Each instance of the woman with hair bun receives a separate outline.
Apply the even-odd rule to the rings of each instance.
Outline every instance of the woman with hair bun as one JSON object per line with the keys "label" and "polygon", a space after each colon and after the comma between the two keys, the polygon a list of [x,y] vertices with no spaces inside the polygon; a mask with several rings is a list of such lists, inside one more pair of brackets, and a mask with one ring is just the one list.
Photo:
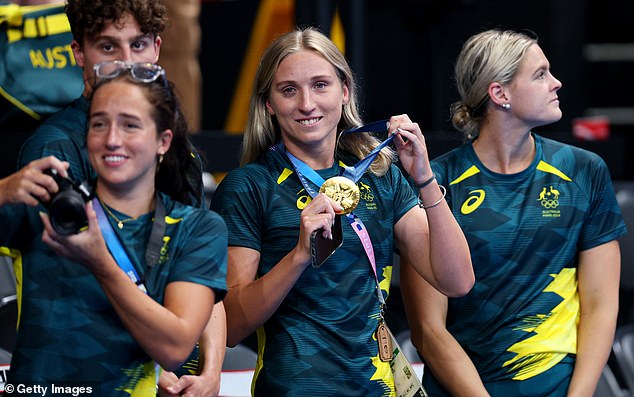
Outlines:
{"label": "woman with hair bun", "polygon": [[467,237],[476,277],[475,287],[465,297],[449,298],[437,292],[409,266],[402,265],[401,284],[413,340],[425,363],[423,382],[430,396],[591,396],[609,355],[617,318],[620,256],[617,238],[626,232],[606,165],[596,154],[542,137],[535,132],[535,128],[559,121],[562,115],[557,94],[562,85],[551,73],[550,64],[534,37],[514,31],[489,30],[473,36],[465,43],[455,65],[455,79],[460,98],[451,108],[454,126],[465,134],[467,144],[431,161],[438,182],[448,185],[447,201]]}

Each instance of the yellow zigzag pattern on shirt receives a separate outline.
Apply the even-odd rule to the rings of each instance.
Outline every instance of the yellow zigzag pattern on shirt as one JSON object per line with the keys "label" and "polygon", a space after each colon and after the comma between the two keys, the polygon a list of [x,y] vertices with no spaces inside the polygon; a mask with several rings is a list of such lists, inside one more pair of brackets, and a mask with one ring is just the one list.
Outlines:
{"label": "yellow zigzag pattern on shirt", "polygon": [[532,334],[528,338],[511,346],[508,351],[517,354],[514,358],[504,363],[504,367],[510,367],[509,371],[517,371],[514,380],[524,380],[530,378],[546,371],[558,363],[569,353],[575,353],[577,348],[577,327],[579,316],[579,299],[577,287],[577,273],[575,268],[565,268],[558,274],[549,274],[554,279],[542,292],[552,292],[564,298],[550,313],[540,314],[524,319],[524,326],[518,329]]}

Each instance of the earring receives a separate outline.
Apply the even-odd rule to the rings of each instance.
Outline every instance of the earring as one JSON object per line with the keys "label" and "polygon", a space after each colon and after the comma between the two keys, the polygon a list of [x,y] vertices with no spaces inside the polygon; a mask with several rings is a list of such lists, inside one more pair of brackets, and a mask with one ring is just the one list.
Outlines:
{"label": "earring", "polygon": [[501,105],[503,109],[507,110],[511,108],[511,104],[509,103],[504,103]]}
{"label": "earring", "polygon": [[165,155],[161,154],[159,155],[159,159],[158,161],[160,165],[163,161],[164,157],[164,156]]}

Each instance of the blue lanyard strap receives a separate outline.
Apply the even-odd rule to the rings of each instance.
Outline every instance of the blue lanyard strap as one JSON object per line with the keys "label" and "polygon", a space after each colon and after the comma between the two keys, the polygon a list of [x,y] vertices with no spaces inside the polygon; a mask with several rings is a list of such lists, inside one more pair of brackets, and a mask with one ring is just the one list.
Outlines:
{"label": "blue lanyard strap", "polygon": [[[270,148],[275,151],[281,151],[285,153],[291,162],[304,188],[313,198],[318,194],[318,190],[325,181],[319,174],[302,161],[297,158],[285,149],[282,143]],[[376,288],[378,300],[381,304],[381,318],[383,315],[382,311],[386,303],[381,290],[378,278],[376,262],[370,236],[361,219],[353,213],[348,213],[346,216],[351,226],[360,239],[367,257],[371,265],[376,283]],[[381,150],[391,142],[394,136],[391,135],[373,150],[370,154],[353,166],[345,168],[342,175],[352,180],[356,183],[362,176]],[[383,120],[375,122],[343,131],[342,134],[361,132],[377,131],[381,129],[386,129],[388,120]],[[317,189],[313,188],[317,185]]]}
{"label": "blue lanyard strap", "polygon": [[[318,194],[318,190],[325,181],[318,173],[302,161],[283,148],[283,146],[280,146],[281,150],[284,152],[291,162],[302,184],[309,194],[314,198]],[[313,185],[309,184],[308,181],[309,179]],[[313,188],[317,185],[317,189]]]}
{"label": "blue lanyard strap", "polygon": [[[111,254],[119,266],[137,286],[140,290],[149,295],[146,286],[131,262],[122,245],[119,239],[115,233],[97,197],[95,197],[92,201],[101,231],[107,246]],[[166,227],[165,218],[165,210],[163,202],[157,191],[155,198],[155,215],[149,242],[146,251],[146,262],[148,267],[154,266],[159,257],[160,243]],[[155,383],[158,388],[158,383],[161,371],[158,362],[154,361]]]}
{"label": "blue lanyard strap", "polygon": [[[93,205],[103,237],[109,250],[115,261],[126,274],[143,292],[147,294],[147,290],[142,279],[133,265],[113,229],[97,197],[92,200]],[[157,193],[155,199],[155,215],[149,242],[146,251],[146,260],[148,267],[153,267],[159,257],[160,243],[165,230],[165,209],[160,195]]]}

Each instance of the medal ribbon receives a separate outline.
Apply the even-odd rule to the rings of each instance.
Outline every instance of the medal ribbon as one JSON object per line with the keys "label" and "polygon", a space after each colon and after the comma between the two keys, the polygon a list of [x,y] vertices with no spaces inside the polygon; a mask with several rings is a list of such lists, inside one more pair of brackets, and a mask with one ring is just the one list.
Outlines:
{"label": "medal ribbon", "polygon": [[[364,158],[355,165],[350,167],[345,167],[341,176],[347,177],[349,179],[353,180],[356,184],[361,177],[369,167],[381,150],[389,144],[393,140],[394,135],[390,134],[387,139],[386,139]],[[341,133],[344,134],[359,132],[377,131],[382,128],[386,129],[389,123],[389,120],[383,120],[375,122],[351,129],[345,130]]]}
{"label": "medal ribbon", "polygon": [[[373,272],[377,287],[377,294],[381,307],[381,318],[383,318],[383,309],[386,303],[380,288],[372,242],[368,232],[360,218],[352,212],[345,215],[351,226],[360,239],[365,252],[370,262]],[[299,159],[286,150],[281,143],[270,149],[277,151],[283,151],[292,163],[299,178],[306,191],[314,198],[319,193],[308,181],[319,188],[325,181],[319,174]],[[368,155],[354,166],[350,167],[345,167],[341,176],[353,180],[355,185],[374,160],[380,151],[390,143],[395,135],[391,135],[379,145]],[[382,120],[358,127],[342,131],[342,134],[358,132],[368,132],[387,127],[388,120]]]}

